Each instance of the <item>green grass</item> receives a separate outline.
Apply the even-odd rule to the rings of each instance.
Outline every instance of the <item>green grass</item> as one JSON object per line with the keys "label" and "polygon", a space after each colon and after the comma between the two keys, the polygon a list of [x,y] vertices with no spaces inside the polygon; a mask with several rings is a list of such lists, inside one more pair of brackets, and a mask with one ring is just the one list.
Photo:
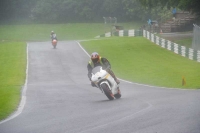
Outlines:
{"label": "green grass", "polygon": [[26,44],[21,42],[0,42],[0,82],[0,119],[4,119],[5,118],[15,110],[19,103],[20,99],[20,94],[23,83],[24,85],[25,79],[26,59]]}
{"label": "green grass", "polygon": [[[105,40],[82,42],[83,45],[89,52],[96,51],[110,60],[113,69],[117,76],[123,79],[132,81],[134,82],[160,86],[184,88],[200,88],[200,68],[199,63],[192,61],[161,48],[144,38],[140,37],[131,38],[125,37],[117,38],[119,37],[113,37]],[[0,25],[0,90],[0,120],[4,119],[16,109],[19,103],[22,86],[24,85],[25,80],[26,58],[26,45],[25,41],[50,41],[50,31],[54,30],[57,34],[59,40],[75,40],[90,39],[109,31],[110,30],[110,26],[104,24],[94,23],[89,24],[87,23],[81,23],[71,24],[47,24],[15,25]],[[143,23],[134,22],[132,23],[119,23],[118,25],[122,26],[126,29],[138,29]],[[186,82],[186,86],[182,87],[181,84],[182,76],[185,76]]]}
{"label": "green grass", "polygon": [[[22,86],[24,85],[25,80],[26,58],[26,41],[50,41],[50,33],[53,29],[57,35],[59,40],[69,40],[90,39],[110,31],[110,25],[106,25],[102,23],[77,23],[73,24],[67,23],[69,24],[41,24],[19,25],[0,25],[0,82],[0,120],[4,119],[14,111],[17,107],[19,103]],[[122,26],[126,29],[139,29],[140,23],[135,22],[133,23],[119,23],[118,25]]]}
{"label": "green grass", "polygon": [[173,42],[186,47],[187,48],[192,48],[192,38],[193,40],[192,36],[181,36],[184,35],[186,33],[192,33],[190,32],[183,32],[181,33],[182,32],[176,34],[180,34],[180,36],[174,36],[176,37],[172,36],[167,36],[159,34],[156,34],[156,36],[158,36],[167,40],[169,40]]}
{"label": "green grass", "polygon": [[[93,38],[96,36],[103,34],[106,32],[110,32],[111,27],[110,24],[104,25],[106,24],[100,23],[76,23],[72,24],[69,23],[65,24],[44,24],[18,25],[0,25],[0,40],[4,40],[21,41],[49,41],[50,39],[50,33],[52,30],[56,33],[59,40],[75,40]],[[124,29],[138,29],[140,25],[141,24],[136,22],[134,23],[121,23],[117,24],[120,25],[124,27]]]}
{"label": "green grass", "polygon": [[186,38],[188,39],[175,40],[174,42],[183,46],[187,47],[188,48],[192,48],[192,38]]}
{"label": "green grass", "polygon": [[[114,37],[114,38],[103,40],[84,42],[80,42],[86,50],[90,53],[94,51],[98,52],[104,57],[108,58],[112,65],[112,68],[116,74],[119,78],[127,80],[138,83],[146,84],[150,85],[159,86],[174,88],[191,88],[195,89],[200,88],[200,63],[190,60],[158,46],[148,40],[141,37],[134,37],[130,38],[128,37],[124,37],[120,38]],[[182,77],[184,76],[186,81],[186,85],[182,87]]]}

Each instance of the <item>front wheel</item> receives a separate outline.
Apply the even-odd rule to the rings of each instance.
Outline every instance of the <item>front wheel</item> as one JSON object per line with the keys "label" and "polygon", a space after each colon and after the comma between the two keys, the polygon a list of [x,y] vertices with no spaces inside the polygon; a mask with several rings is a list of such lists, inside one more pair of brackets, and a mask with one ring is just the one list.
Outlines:
{"label": "front wheel", "polygon": [[114,96],[106,83],[102,83],[104,84],[101,84],[101,88],[102,88],[105,94],[108,98],[109,100],[113,100],[114,98]]}

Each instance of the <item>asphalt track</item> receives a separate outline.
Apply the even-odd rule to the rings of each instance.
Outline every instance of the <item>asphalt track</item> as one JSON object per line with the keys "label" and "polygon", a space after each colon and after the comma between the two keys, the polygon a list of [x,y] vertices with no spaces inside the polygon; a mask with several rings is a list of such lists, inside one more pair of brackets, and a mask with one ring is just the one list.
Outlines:
{"label": "asphalt track", "polygon": [[59,43],[57,49],[53,49],[49,42],[36,42],[28,43],[28,78],[26,85],[26,91],[23,95],[25,100],[25,105],[17,115],[0,123],[0,133],[200,133],[200,91],[196,90],[185,90],[165,88],[154,87],[125,82],[122,80],[120,86],[122,94],[122,98],[117,100],[109,101],[106,96],[102,94],[98,88],[91,87],[87,77],[87,71],[86,67],[89,57],[79,45],[76,41],[64,41]]}

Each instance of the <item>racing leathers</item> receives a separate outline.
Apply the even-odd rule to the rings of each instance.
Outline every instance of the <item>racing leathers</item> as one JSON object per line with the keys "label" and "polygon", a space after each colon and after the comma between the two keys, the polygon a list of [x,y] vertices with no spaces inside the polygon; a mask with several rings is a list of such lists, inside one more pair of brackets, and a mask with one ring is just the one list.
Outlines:
{"label": "racing leathers", "polygon": [[[114,73],[111,69],[111,67],[110,63],[106,58],[102,58],[100,57],[99,61],[95,63],[93,62],[92,61],[92,60],[89,61],[87,66],[88,72],[88,77],[91,82],[92,73],[91,75],[92,71],[92,69],[97,66],[103,66],[101,67],[105,70],[113,77],[117,84],[119,84],[120,83],[118,79],[116,77]],[[93,86],[95,86],[92,81],[91,84]]]}
{"label": "racing leathers", "polygon": [[55,38],[57,41],[57,37],[55,33],[51,34],[50,36],[52,40],[52,42]]}

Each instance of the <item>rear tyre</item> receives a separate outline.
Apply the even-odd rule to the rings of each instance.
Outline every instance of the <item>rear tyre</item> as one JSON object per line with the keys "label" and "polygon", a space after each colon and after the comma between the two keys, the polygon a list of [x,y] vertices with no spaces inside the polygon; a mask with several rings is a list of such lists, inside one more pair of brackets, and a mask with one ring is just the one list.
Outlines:
{"label": "rear tyre", "polygon": [[119,88],[118,89],[118,93],[113,96],[117,99],[121,98],[121,92]]}
{"label": "rear tyre", "polygon": [[54,49],[55,49],[57,44],[57,40],[53,40],[52,43]]}
{"label": "rear tyre", "polygon": [[103,83],[102,85],[101,83],[101,88],[102,88],[105,94],[108,98],[109,100],[113,100],[114,98],[114,96],[110,90],[107,84]]}

